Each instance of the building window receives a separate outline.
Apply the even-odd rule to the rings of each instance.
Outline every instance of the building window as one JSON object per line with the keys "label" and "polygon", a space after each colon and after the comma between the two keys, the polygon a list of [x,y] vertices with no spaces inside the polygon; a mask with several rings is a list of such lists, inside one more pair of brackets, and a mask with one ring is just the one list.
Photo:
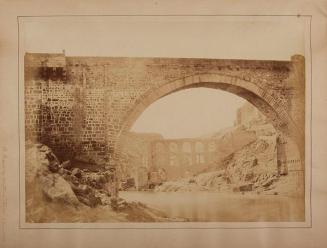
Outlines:
{"label": "building window", "polygon": [[204,159],[204,154],[202,153],[197,153],[196,156],[196,163],[199,164],[203,164],[205,162]]}
{"label": "building window", "polygon": [[196,163],[199,164],[203,164],[205,162],[204,159],[204,144],[201,142],[196,142],[195,146],[196,156]]}
{"label": "building window", "polygon": [[189,142],[184,142],[182,146],[183,156],[183,164],[186,165],[192,165],[192,158],[191,151],[192,153],[191,143]]}
{"label": "building window", "polygon": [[175,154],[171,154],[169,158],[169,165],[172,166],[176,166],[177,164],[177,156]]}
{"label": "building window", "polygon": [[196,141],[195,148],[195,149],[197,153],[201,153],[204,152],[204,144],[203,143],[198,141],[197,143]]}

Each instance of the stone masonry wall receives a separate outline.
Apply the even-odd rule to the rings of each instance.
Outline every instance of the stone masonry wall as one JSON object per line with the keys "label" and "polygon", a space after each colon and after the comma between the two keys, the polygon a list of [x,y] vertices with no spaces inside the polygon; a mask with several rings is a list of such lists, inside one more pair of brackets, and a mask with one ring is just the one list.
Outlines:
{"label": "stone masonry wall", "polygon": [[[103,89],[97,88],[87,88],[83,79],[83,74],[77,74],[72,81],[68,81],[66,75],[67,69],[66,65],[58,62],[58,56],[55,57],[56,61],[48,62],[46,69],[40,67],[43,63],[36,63],[33,61],[51,61],[52,55],[44,54],[30,55],[28,54],[25,59],[25,138],[31,140],[41,142],[51,147],[56,154],[63,159],[70,159],[74,158],[80,160],[97,163],[105,163],[107,151],[106,141],[107,127],[105,121],[105,99]],[[41,74],[40,72],[44,71],[48,72],[49,67],[52,73],[54,67],[57,71],[64,72],[61,77],[59,75],[55,76],[49,73]],[[65,56],[61,56],[65,61]]]}
{"label": "stone masonry wall", "polygon": [[[67,57],[63,54],[40,54],[26,53],[25,59],[25,138],[42,142],[49,146],[62,157],[73,158],[94,162],[99,164],[114,163],[117,152],[116,144],[120,134],[128,129],[126,123],[134,121],[130,115],[136,107],[143,111],[149,104],[141,102],[149,92],[158,93],[157,99],[161,97],[160,92],[166,92],[165,85],[179,79],[190,78],[195,75],[218,75],[222,79],[227,79],[218,88],[229,91],[232,84],[241,86],[233,86],[232,92],[255,102],[263,111],[268,101],[272,109],[266,109],[267,114],[271,113],[274,121],[281,118],[283,126],[289,124],[284,121],[293,114],[285,114],[291,111],[292,96],[296,94],[293,74],[296,74],[292,61],[261,61],[239,60],[157,58],[122,58],[88,57]],[[207,86],[199,77],[197,82],[191,83],[184,81],[191,87]],[[169,86],[169,93],[179,89]],[[281,113],[280,118],[275,118],[276,113]],[[260,97],[254,94],[258,92],[262,95]]]}

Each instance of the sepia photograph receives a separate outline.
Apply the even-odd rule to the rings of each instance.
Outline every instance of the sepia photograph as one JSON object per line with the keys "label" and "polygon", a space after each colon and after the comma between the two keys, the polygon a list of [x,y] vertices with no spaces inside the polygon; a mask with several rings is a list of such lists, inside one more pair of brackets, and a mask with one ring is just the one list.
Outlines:
{"label": "sepia photograph", "polygon": [[310,62],[307,50],[307,19],[303,17],[197,17],[183,16],[53,17],[23,17],[19,19],[19,46],[21,107],[21,151],[23,155],[20,166],[22,223],[243,223],[304,223],[309,217],[306,202],[310,193],[308,186],[308,127],[308,66]]}
{"label": "sepia photograph", "polygon": [[85,248],[130,247],[213,248],[256,248],[323,248],[327,247],[327,152],[326,106],[327,92],[327,17],[326,0],[301,0],[249,1],[209,0],[202,1],[168,0],[84,1],[0,0],[0,247],[7,248]]}

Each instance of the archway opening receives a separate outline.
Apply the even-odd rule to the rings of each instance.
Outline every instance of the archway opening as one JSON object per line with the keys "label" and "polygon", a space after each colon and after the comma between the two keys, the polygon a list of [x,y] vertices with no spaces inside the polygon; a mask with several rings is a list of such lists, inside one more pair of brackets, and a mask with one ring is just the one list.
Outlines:
{"label": "archway opening", "polygon": [[202,74],[193,76],[192,76],[170,82],[158,88],[152,89],[145,93],[140,99],[136,101],[135,105],[126,115],[118,137],[122,134],[129,131],[132,126],[147,107],[159,99],[176,92],[188,89],[202,88],[217,89],[231,93],[246,100],[256,107],[262,114],[266,116],[273,126],[280,132],[294,140],[300,149],[303,144],[303,137],[302,132],[290,117],[285,109],[285,103],[278,101],[272,93],[249,81],[245,80],[236,77],[224,76],[217,74]]}
{"label": "archway opening", "polygon": [[[223,84],[216,84],[204,83],[178,89],[162,96],[145,109],[139,117],[128,130],[124,130],[119,139],[117,147],[119,151],[118,173],[119,187],[120,191],[137,190],[148,190],[171,191],[170,187],[177,191],[187,190],[204,191],[221,191],[226,190],[232,192],[259,192],[266,191],[279,194],[271,186],[281,178],[295,181],[291,191],[293,195],[298,188],[295,178],[290,179],[289,176],[294,168],[289,168],[291,160],[295,168],[301,161],[300,153],[297,149],[296,143],[281,131],[274,128],[280,121],[277,117],[277,113],[256,95],[239,87]],[[199,184],[200,178],[207,174],[215,177],[216,183],[209,178]]]}

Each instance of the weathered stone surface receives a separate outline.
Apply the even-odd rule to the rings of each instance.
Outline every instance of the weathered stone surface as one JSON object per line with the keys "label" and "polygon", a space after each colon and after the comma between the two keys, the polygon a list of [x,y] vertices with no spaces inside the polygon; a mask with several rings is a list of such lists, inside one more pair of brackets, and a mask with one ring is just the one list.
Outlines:
{"label": "weathered stone surface", "polygon": [[80,205],[68,182],[63,179],[60,175],[56,173],[59,169],[59,165],[58,160],[54,154],[52,153],[51,149],[44,145],[38,144],[26,150],[26,168],[25,166],[26,173],[27,187],[36,188],[40,189],[26,195],[32,202],[34,198],[40,198],[42,193],[48,200],[55,202],[62,202],[66,204],[75,206]]}
{"label": "weathered stone surface", "polygon": [[58,174],[50,173],[49,174],[41,176],[39,176],[39,180],[42,190],[46,197],[52,201],[67,204],[74,205],[76,206],[80,204],[69,183],[60,176]]}
{"label": "weathered stone surface", "polygon": [[[29,202],[36,201],[32,199],[41,199],[42,195],[49,201],[56,203],[61,203],[65,205],[78,206],[82,203],[88,205],[86,206],[94,207],[100,204],[108,204],[109,200],[101,200],[98,195],[99,193],[90,187],[87,183],[91,184],[87,179],[88,175],[82,175],[88,172],[83,172],[79,169],[75,168],[71,171],[64,168],[61,163],[59,166],[58,160],[51,150],[51,149],[44,145],[40,145],[31,146],[26,152],[26,177],[28,185],[28,188],[35,189],[29,192],[27,196]],[[104,173],[100,172],[92,173],[91,174],[95,180],[97,188],[104,188],[104,184],[108,181],[106,175],[110,172]],[[71,162],[67,161],[62,164],[69,164]],[[83,176],[84,178],[86,182],[83,182]]]}
{"label": "weathered stone surface", "polygon": [[75,194],[79,195],[88,194],[91,190],[89,186],[85,185],[76,185],[78,186],[72,185],[72,188]]}
{"label": "weathered stone surface", "polygon": [[42,159],[40,158],[38,148],[35,146],[34,146],[27,149],[26,148],[25,158],[26,156],[25,172],[25,176],[26,182],[28,185],[34,181],[37,174],[38,170],[42,165],[42,167],[46,167],[49,165],[49,161],[46,159]]}
{"label": "weathered stone surface", "polygon": [[269,178],[269,179],[261,185],[264,187],[269,187],[271,185],[276,181],[277,181],[276,178]]}
{"label": "weathered stone surface", "polygon": [[58,172],[60,167],[59,168],[59,164],[55,161],[51,161],[48,167],[49,167],[49,170],[54,173]]}
{"label": "weathered stone surface", "polygon": [[64,161],[61,165],[62,168],[67,169],[71,168],[72,164],[70,160],[66,160],[68,161]]}
{"label": "weathered stone surface", "polygon": [[[137,220],[148,221],[165,221],[169,220],[162,213],[138,203],[128,203],[120,199],[115,212],[110,206],[113,201],[106,189],[97,190],[83,183],[83,178],[88,176],[84,174],[93,173],[86,170],[81,171],[83,177],[79,178],[70,175],[72,172],[61,167],[59,170],[61,174],[51,172],[48,167],[50,163],[44,153],[52,150],[43,148],[41,153],[40,148],[44,146],[40,144],[36,145],[30,143],[26,151],[26,221],[30,223],[39,223],[62,222],[76,223],[102,221],[133,221]],[[112,178],[112,172],[97,172],[101,174],[99,181],[104,180],[100,178]],[[73,184],[72,178],[77,179],[77,185]]]}
{"label": "weathered stone surface", "polygon": [[254,184],[247,184],[239,186],[239,191],[243,192],[248,191],[252,191],[253,185]]}
{"label": "weathered stone surface", "polygon": [[[294,135],[302,130],[304,126],[304,117],[303,113],[304,101],[304,57],[297,55],[292,57],[290,61],[271,61],[212,59],[139,58],[104,58],[82,57],[67,57],[63,54],[34,54],[26,53],[25,58],[25,92],[26,138],[35,140],[47,144],[62,158],[80,156],[88,159],[92,158],[96,163],[114,163],[119,155],[116,145],[120,135],[129,129],[142,111],[150,104],[165,95],[180,89],[202,86],[228,91],[244,98],[254,104],[280,131]],[[303,138],[300,134],[296,141],[303,142]]]}
{"label": "weathered stone surface", "polygon": [[102,204],[102,202],[100,198],[96,196],[94,195],[96,194],[90,193],[88,194],[84,194],[78,195],[78,200],[84,204],[90,207],[92,207],[92,208],[97,206],[98,205]]}
{"label": "weathered stone surface", "polygon": [[80,169],[78,168],[74,168],[72,171],[71,175],[77,177],[77,178],[81,178],[82,174]]}

